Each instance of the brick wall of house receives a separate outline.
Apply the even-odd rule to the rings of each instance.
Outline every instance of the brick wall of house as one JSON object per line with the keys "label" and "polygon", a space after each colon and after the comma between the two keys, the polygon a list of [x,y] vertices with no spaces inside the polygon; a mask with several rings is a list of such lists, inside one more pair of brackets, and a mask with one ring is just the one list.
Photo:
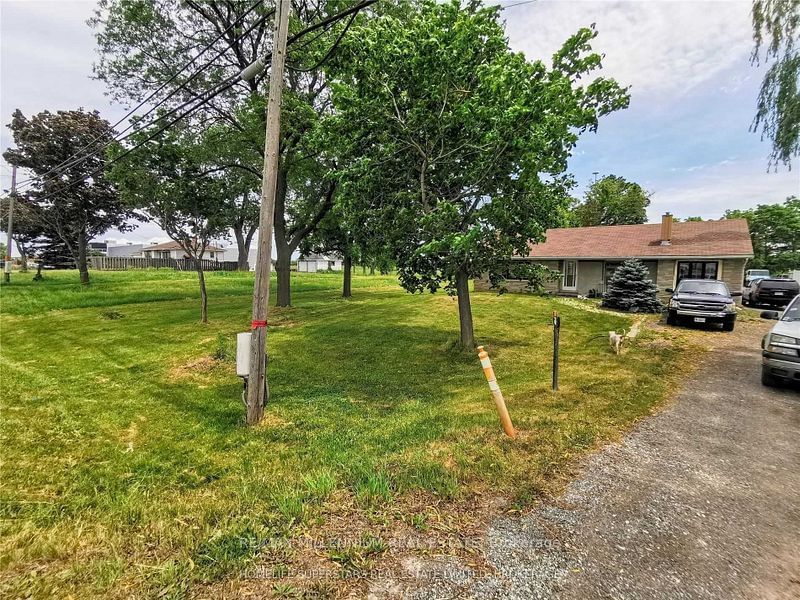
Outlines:
{"label": "brick wall of house", "polygon": [[[731,292],[741,292],[742,288],[746,263],[748,259],[724,259],[721,261],[722,273],[721,280],[726,283]],[[739,304],[741,301],[741,297],[734,297]]]}
{"label": "brick wall of house", "polygon": [[674,286],[676,262],[675,260],[658,260],[656,284],[658,288],[658,296],[662,301],[666,301],[670,298],[670,293],[666,292],[664,288],[670,288]]}

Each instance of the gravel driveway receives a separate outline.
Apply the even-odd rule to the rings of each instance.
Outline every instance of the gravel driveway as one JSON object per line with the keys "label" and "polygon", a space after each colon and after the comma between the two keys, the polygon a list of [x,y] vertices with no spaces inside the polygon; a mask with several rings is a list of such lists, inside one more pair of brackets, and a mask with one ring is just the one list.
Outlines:
{"label": "gravel driveway", "polygon": [[490,527],[485,540],[485,556],[495,572],[484,578],[450,558],[425,566],[444,574],[423,589],[405,590],[404,596],[417,598],[710,599],[800,599],[800,392],[763,388],[760,383],[760,339],[770,323],[742,322],[732,334],[705,332],[717,349],[705,355],[705,361],[665,411],[645,420],[619,444],[607,447],[587,460],[581,475],[555,503],[544,506],[521,518],[501,518]]}

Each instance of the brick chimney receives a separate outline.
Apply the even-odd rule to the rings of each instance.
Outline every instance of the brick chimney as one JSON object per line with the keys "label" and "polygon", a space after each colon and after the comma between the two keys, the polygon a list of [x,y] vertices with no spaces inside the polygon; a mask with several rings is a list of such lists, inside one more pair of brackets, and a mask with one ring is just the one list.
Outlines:
{"label": "brick chimney", "polygon": [[668,212],[662,216],[661,229],[661,245],[670,245],[671,241],[672,233],[673,216]]}

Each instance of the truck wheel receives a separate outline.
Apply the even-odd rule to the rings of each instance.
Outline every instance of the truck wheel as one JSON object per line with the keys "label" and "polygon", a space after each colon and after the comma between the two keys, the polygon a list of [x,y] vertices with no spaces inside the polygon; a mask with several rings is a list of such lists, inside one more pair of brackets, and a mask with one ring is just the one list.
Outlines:
{"label": "truck wheel", "polygon": [[767,367],[762,366],[761,379],[762,385],[769,387],[773,387],[776,385],[776,381],[775,377],[770,374]]}
{"label": "truck wheel", "polygon": [[677,317],[676,313],[672,311],[668,311],[667,315],[666,322],[669,325],[677,325]]}
{"label": "truck wheel", "polygon": [[723,322],[722,327],[723,331],[730,332],[734,331],[735,324],[734,320],[727,321],[727,320]]}
{"label": "truck wheel", "polygon": [[745,306],[749,306],[749,301],[744,295],[742,298],[742,305]]}

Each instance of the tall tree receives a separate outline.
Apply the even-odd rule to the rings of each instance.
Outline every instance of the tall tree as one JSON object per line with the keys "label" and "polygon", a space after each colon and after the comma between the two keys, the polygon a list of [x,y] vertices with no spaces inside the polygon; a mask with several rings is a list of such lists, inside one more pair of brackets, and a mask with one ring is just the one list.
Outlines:
{"label": "tall tree", "polygon": [[352,270],[354,259],[358,254],[352,231],[342,215],[342,207],[334,205],[334,209],[330,211],[320,223],[315,232],[306,239],[301,246],[301,253],[305,255],[313,252],[327,254],[332,253],[342,257],[343,267],[343,275],[342,296],[349,299],[352,295]]}
{"label": "tall tree", "polygon": [[[121,150],[118,146],[113,152],[121,158],[111,169],[111,176],[119,187],[121,195],[130,203],[139,207],[168,234],[194,262],[199,284],[201,305],[200,316],[203,323],[208,322],[208,307],[206,285],[202,260],[211,241],[226,234],[229,226],[229,203],[225,180],[211,175],[208,168],[199,158],[203,155],[190,130],[176,126],[127,156],[121,157]],[[139,132],[133,137],[137,140],[145,138],[147,132]]]}
{"label": "tall tree", "polygon": [[[333,90],[339,146],[343,202],[363,230],[381,234],[397,260],[401,285],[410,292],[445,290],[458,297],[462,347],[474,346],[468,279],[486,272],[495,283],[508,271],[511,256],[525,254],[530,240],[539,240],[565,202],[572,179],[565,174],[567,160],[581,130],[596,128],[599,116],[628,105],[628,95],[612,80],[599,78],[582,87],[578,81],[600,65],[600,56],[590,51],[593,29],[581,29],[554,55],[551,69],[510,50],[497,7],[483,7],[478,1],[441,3],[425,0],[406,16],[385,15],[360,26],[345,41]],[[539,279],[538,270],[519,265],[529,279]]]}
{"label": "tall tree", "polygon": [[[126,102],[138,101],[149,92],[165,86],[162,93],[176,92],[170,99],[167,106],[195,98],[227,77],[238,73],[270,49],[270,18],[263,19],[271,8],[271,3],[229,2],[199,2],[195,0],[101,0],[96,16],[91,22],[96,31],[100,60],[95,69],[96,76],[106,82],[115,97]],[[329,174],[334,165],[317,141],[316,130],[331,111],[329,90],[322,64],[348,24],[341,23],[313,34],[290,48],[282,115],[278,186],[275,202],[275,231],[276,269],[278,278],[277,303],[282,306],[290,304],[290,256],[332,206],[333,184]],[[218,96],[196,114],[193,122],[203,128],[213,123],[225,122],[233,142],[228,147],[240,149],[240,160],[232,163],[229,154],[219,166],[240,170],[262,159],[266,101],[268,80],[265,73],[249,81],[240,81],[227,92]],[[343,8],[340,0],[323,0],[313,3],[301,0],[293,2],[290,34]],[[175,77],[183,65],[223,32],[223,36],[195,65],[219,54],[212,67],[203,71],[187,84],[187,80],[197,66]]]}
{"label": "tall tree", "polygon": [[587,191],[583,202],[576,205],[572,212],[572,226],[589,226],[635,224],[645,223],[647,219],[646,209],[650,202],[650,196],[640,185],[615,175],[608,175],[594,182]]}
{"label": "tall tree", "polygon": [[742,218],[747,219],[754,250],[754,257],[751,263],[752,268],[765,268],[776,274],[800,268],[800,197],[788,197],[784,203],[776,204],[760,204],[753,209],[741,210],[729,210],[725,212],[725,219]]}
{"label": "tall tree", "polygon": [[770,166],[779,164],[790,165],[791,159],[800,153],[800,0],[755,0],[752,9],[753,32],[755,45],[751,61],[756,64],[763,62],[774,61],[765,74],[759,93],[756,115],[752,125],[753,132],[761,129],[762,140],[766,136],[772,143]]}
{"label": "tall tree", "polygon": [[[103,142],[113,135],[109,123],[100,117],[98,112],[73,111],[41,112],[27,120],[20,110],[16,110],[9,125],[17,148],[7,150],[3,155],[7,162],[30,170],[36,177],[26,193],[30,207],[46,229],[56,235],[64,244],[79,270],[81,283],[89,284],[89,276],[87,258],[89,240],[113,228],[124,230],[131,228],[127,221],[135,216],[135,212],[121,200],[105,173],[106,157]],[[86,159],[61,168],[55,168],[76,155],[87,155]]]}

